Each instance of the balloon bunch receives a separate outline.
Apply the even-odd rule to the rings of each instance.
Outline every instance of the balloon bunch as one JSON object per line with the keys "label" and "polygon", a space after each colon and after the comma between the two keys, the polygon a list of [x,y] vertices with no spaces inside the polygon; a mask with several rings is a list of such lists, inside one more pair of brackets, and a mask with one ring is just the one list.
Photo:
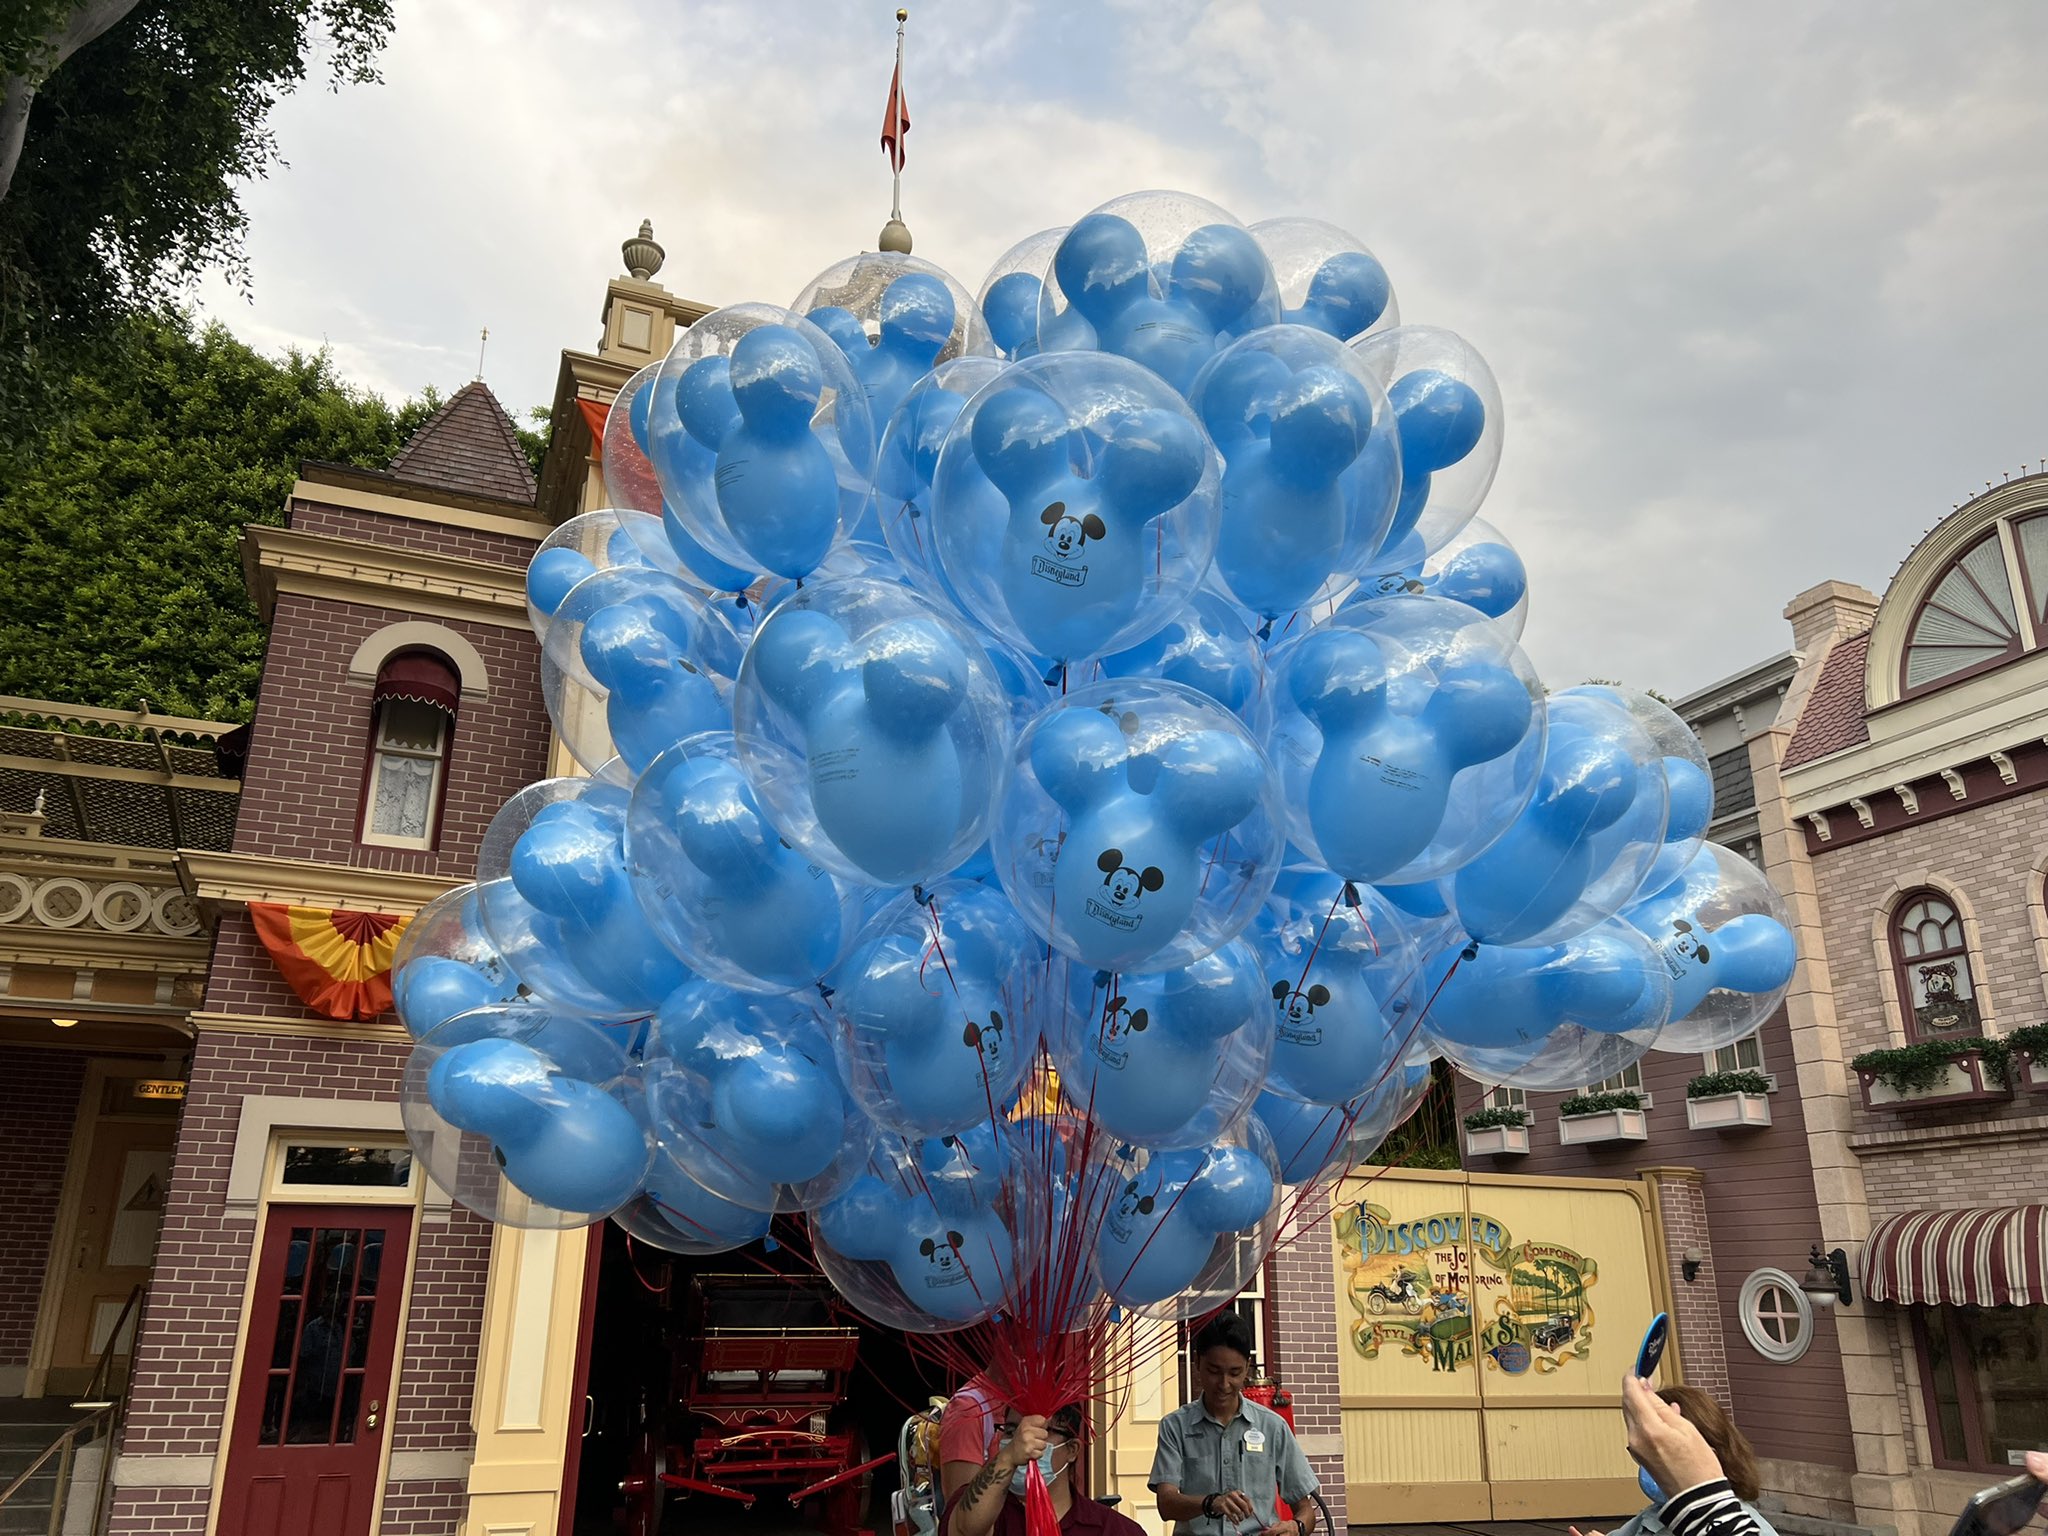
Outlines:
{"label": "balloon bunch", "polygon": [[1528,581],[1511,546],[1476,517],[1502,450],[1502,401],[1480,354],[1449,331],[1402,324],[1386,272],[1359,240],[1313,220],[1246,226],[1199,198],[1143,192],[1019,244],[975,295],[925,260],[870,254],[831,267],[786,308],[746,303],[709,314],[619,392],[603,435],[609,506],[564,524],[533,559],[527,586],[552,721],[587,775],[531,785],[499,812],[470,885],[434,902],[406,934],[394,995],[417,1044],[404,1113],[427,1168],[459,1200],[503,1222],[568,1225],[610,1215],[640,1239],[686,1253],[735,1249],[802,1211],[816,1262],[856,1308],[892,1326],[934,1334],[991,1321],[1042,1344],[1142,1314],[1186,1317],[1214,1308],[1254,1274],[1290,1200],[1345,1173],[1415,1108],[1438,1056],[1485,1080],[1547,1090],[1608,1077],[1653,1048],[1700,1052],[1755,1028],[1788,988],[1795,955],[1781,904],[1751,865],[1704,840],[1713,790],[1699,741],[1655,698],[1599,685],[1547,692],[1519,646]]}

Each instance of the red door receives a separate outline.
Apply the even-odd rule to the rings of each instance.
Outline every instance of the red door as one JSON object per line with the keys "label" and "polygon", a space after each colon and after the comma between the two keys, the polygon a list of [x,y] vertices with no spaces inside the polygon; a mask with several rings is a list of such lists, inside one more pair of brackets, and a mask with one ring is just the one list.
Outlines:
{"label": "red door", "polygon": [[388,1425],[399,1308],[413,1211],[409,1208],[272,1206],[269,1210],[230,1438],[219,1530],[247,1536],[368,1536],[381,1451]]}

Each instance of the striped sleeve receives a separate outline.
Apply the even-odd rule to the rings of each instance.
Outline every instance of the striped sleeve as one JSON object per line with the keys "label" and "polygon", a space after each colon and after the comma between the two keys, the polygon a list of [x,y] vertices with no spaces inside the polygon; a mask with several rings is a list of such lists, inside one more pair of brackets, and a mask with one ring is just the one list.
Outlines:
{"label": "striped sleeve", "polygon": [[1724,1478],[1698,1484],[1671,1497],[1662,1508],[1659,1518],[1672,1536],[1761,1536],[1760,1526],[1739,1500],[1728,1481]]}

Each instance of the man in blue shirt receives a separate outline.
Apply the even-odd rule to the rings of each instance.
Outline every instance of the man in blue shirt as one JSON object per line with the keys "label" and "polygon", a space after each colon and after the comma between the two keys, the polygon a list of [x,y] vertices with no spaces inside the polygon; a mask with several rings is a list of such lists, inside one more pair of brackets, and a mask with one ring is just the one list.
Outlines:
{"label": "man in blue shirt", "polygon": [[[1234,1311],[1225,1311],[1203,1326],[1193,1341],[1198,1397],[1162,1419],[1157,1453],[1149,1479],[1161,1517],[1174,1522],[1175,1536],[1310,1536],[1316,1521],[1310,1497],[1320,1486],[1290,1428],[1276,1412],[1242,1397],[1250,1372],[1252,1341],[1249,1323]],[[1282,1496],[1295,1508],[1295,1519],[1279,1519],[1276,1501]]]}

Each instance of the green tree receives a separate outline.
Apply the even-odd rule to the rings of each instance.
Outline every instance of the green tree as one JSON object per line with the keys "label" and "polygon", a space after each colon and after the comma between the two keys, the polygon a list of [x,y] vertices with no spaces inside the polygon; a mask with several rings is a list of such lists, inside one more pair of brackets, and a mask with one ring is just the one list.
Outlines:
{"label": "green tree", "polygon": [[333,87],[376,80],[373,62],[393,26],[390,0],[14,0],[0,6],[0,441],[28,434],[59,400],[56,387],[87,352],[107,345],[124,317],[168,304],[202,271],[219,266],[247,287],[239,187],[279,161],[268,118],[277,100],[303,80],[317,54]]}
{"label": "green tree", "polygon": [[285,498],[304,457],[383,467],[432,407],[431,397],[397,408],[338,379],[327,354],[264,357],[215,324],[195,331],[188,316],[134,318],[122,326],[118,347],[63,382],[69,407],[34,440],[0,455],[0,692],[128,709],[147,703],[160,711],[220,719],[247,719],[261,662],[264,635],[243,584],[238,542],[244,524],[281,522]]}

